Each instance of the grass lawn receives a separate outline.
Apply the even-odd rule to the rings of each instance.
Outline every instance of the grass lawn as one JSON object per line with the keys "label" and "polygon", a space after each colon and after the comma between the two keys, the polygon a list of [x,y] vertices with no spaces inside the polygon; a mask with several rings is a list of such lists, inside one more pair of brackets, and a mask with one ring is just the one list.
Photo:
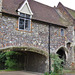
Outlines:
{"label": "grass lawn", "polygon": [[63,70],[64,73],[75,73],[75,70]]}

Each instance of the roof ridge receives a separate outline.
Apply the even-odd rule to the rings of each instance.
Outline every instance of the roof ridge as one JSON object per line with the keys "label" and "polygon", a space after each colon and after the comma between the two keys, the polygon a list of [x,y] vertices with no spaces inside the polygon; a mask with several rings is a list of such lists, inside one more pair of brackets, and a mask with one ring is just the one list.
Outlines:
{"label": "roof ridge", "polygon": [[64,9],[68,14],[71,18],[72,19],[73,19],[72,15],[68,12],[64,5],[60,2],[59,1],[57,8],[59,5],[59,4],[63,6]]}

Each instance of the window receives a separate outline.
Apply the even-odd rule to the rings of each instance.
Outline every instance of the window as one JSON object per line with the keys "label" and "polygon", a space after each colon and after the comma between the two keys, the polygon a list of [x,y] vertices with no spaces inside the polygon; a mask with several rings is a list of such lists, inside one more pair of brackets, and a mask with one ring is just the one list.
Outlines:
{"label": "window", "polygon": [[22,30],[30,31],[30,24],[31,20],[30,15],[26,14],[20,13],[19,22],[19,29]]}
{"label": "window", "polygon": [[64,36],[64,29],[61,29],[61,36]]}
{"label": "window", "polygon": [[70,48],[71,44],[71,42],[68,42],[67,44],[67,48]]}

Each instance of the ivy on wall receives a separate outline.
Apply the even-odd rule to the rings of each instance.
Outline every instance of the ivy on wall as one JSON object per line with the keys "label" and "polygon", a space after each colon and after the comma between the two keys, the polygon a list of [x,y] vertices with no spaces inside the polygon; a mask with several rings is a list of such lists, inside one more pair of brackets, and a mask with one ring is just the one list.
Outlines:
{"label": "ivy on wall", "polygon": [[18,58],[18,56],[22,54],[19,52],[12,51],[8,51],[6,52],[0,52],[0,70],[7,69],[12,69],[16,70],[20,69],[19,66],[18,61],[19,63]]}

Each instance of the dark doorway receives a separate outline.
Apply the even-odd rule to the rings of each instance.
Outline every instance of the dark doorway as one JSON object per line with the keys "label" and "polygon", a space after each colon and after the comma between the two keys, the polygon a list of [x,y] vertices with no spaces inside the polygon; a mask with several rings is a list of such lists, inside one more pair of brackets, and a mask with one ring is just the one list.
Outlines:
{"label": "dark doorway", "polygon": [[17,51],[23,54],[20,56],[18,56],[18,62],[21,66],[23,70],[28,71],[37,72],[41,72],[41,73],[45,72],[46,64],[45,65],[46,57],[45,56],[38,53],[27,51]]}
{"label": "dark doorway", "polygon": [[60,64],[62,64],[65,65],[66,61],[66,55],[64,49],[65,48],[60,48],[57,52],[57,54],[60,56],[58,57],[64,61]]}
{"label": "dark doorway", "polygon": [[[0,60],[0,68],[1,70],[11,68],[9,69],[13,68],[15,70],[22,70],[26,71],[39,72],[44,73],[46,69],[46,65],[48,64],[45,63],[47,58],[45,58],[47,57],[39,53],[29,51],[17,50],[14,49],[13,51],[1,52],[0,53],[1,54],[3,55],[1,55],[0,56],[2,56],[1,59],[3,60]],[[8,61],[12,63],[14,63],[10,66],[9,67],[10,63],[7,62],[7,65],[5,65],[5,62]],[[9,55],[6,56],[5,52],[6,53]],[[7,53],[7,52],[8,52],[9,53]],[[7,60],[7,58],[8,58],[8,59]],[[16,66],[13,66],[14,65]],[[2,66],[2,67],[1,68],[1,66]]]}

